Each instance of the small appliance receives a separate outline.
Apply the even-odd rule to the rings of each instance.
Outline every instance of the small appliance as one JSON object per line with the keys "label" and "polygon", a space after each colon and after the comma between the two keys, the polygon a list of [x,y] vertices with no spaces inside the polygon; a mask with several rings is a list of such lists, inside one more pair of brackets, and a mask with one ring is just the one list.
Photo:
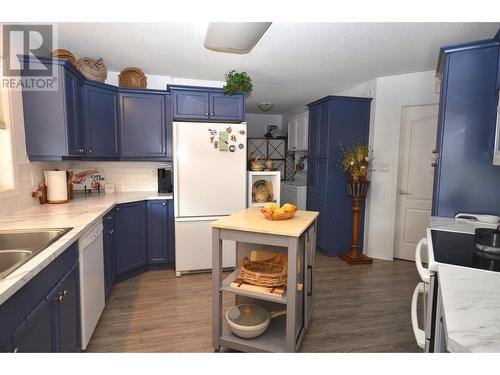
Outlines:
{"label": "small appliance", "polygon": [[171,193],[172,191],[172,186],[171,171],[166,169],[167,168],[158,168],[157,172],[158,176],[158,193]]}

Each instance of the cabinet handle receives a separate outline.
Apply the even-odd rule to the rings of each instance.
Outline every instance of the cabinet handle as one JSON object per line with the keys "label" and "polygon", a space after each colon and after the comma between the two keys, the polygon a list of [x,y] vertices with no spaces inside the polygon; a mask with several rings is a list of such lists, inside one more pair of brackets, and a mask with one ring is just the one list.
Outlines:
{"label": "cabinet handle", "polygon": [[110,235],[114,233],[114,229],[111,229],[109,232]]}
{"label": "cabinet handle", "polygon": [[13,351],[13,353],[17,353],[19,350],[19,349],[17,346]]}
{"label": "cabinet handle", "polygon": [[67,293],[67,290],[64,290],[64,291],[60,293],[58,297],[58,301],[61,302],[64,298]]}
{"label": "cabinet handle", "polygon": [[108,220],[112,220],[112,216],[108,216],[107,219]]}
{"label": "cabinet handle", "polygon": [[312,265],[307,265],[307,268],[309,272],[309,289],[307,293],[307,296],[312,296],[313,284],[312,286],[313,280],[313,276]]}

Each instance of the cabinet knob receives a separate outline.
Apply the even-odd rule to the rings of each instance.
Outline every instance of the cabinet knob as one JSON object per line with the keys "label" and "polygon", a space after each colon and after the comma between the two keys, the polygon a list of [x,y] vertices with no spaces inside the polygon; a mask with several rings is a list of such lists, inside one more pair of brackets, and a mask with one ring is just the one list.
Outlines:
{"label": "cabinet knob", "polygon": [[162,152],[163,155],[167,154],[166,153],[165,147],[163,147]]}
{"label": "cabinet knob", "polygon": [[437,163],[436,162],[432,162],[431,165],[431,167],[435,168],[437,165]]}
{"label": "cabinet knob", "polygon": [[19,350],[19,349],[17,346],[13,351],[13,353],[17,353]]}
{"label": "cabinet knob", "polygon": [[92,151],[93,150],[89,149],[89,153],[92,153]]}
{"label": "cabinet knob", "polygon": [[108,220],[112,220],[112,216],[108,216],[107,219]]}
{"label": "cabinet knob", "polygon": [[111,229],[109,232],[110,235],[114,233],[114,229]]}
{"label": "cabinet knob", "polygon": [[120,211],[120,208],[118,207],[117,206],[116,211]]}
{"label": "cabinet knob", "polygon": [[163,201],[162,206],[166,206],[166,203],[164,202]]}
{"label": "cabinet knob", "polygon": [[208,116],[210,114],[207,112],[206,111],[205,116]]}
{"label": "cabinet knob", "polygon": [[214,113],[210,113],[210,116],[214,116]]}

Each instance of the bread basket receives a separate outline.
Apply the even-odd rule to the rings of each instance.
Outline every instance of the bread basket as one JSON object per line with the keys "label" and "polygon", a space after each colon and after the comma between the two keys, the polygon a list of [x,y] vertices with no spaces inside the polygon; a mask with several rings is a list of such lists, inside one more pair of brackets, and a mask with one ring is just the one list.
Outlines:
{"label": "bread basket", "polygon": [[277,257],[266,260],[258,261],[252,261],[247,257],[245,257],[240,268],[240,278],[246,283],[254,285],[270,287],[275,287],[285,285],[287,282],[287,272],[288,264],[285,258],[277,256]]}

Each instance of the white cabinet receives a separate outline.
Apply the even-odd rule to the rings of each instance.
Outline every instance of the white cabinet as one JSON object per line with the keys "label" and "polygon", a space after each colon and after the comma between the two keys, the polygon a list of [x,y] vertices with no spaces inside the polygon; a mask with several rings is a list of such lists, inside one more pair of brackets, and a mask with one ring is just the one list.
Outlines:
{"label": "white cabinet", "polygon": [[301,186],[291,183],[286,183],[286,182],[281,185],[281,192],[280,197],[282,204],[287,203],[291,203],[296,205],[300,209],[304,210],[306,208],[306,204],[307,186]]}
{"label": "white cabinet", "polygon": [[292,117],[288,121],[288,151],[306,151],[308,148],[308,129],[309,115],[307,111],[303,113]]}

